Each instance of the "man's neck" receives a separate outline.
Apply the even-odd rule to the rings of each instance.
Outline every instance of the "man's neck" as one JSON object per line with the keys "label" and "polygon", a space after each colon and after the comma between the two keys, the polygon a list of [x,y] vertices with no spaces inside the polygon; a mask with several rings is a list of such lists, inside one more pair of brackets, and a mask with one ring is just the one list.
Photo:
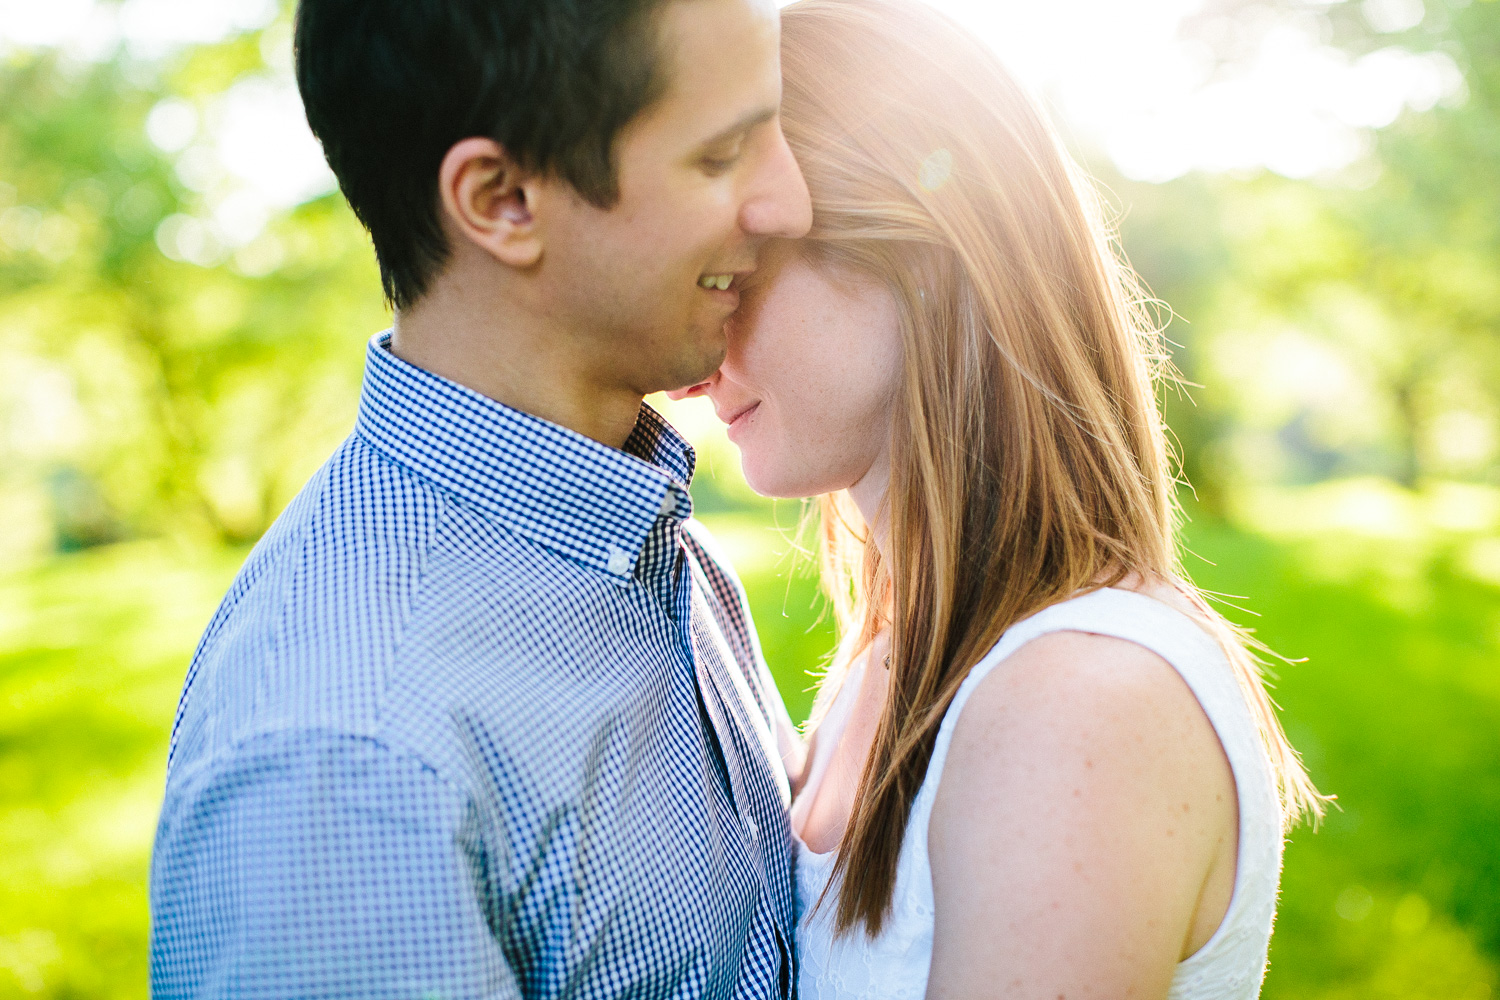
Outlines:
{"label": "man's neck", "polygon": [[440,285],[413,307],[396,313],[391,353],[409,363],[519,411],[550,421],[614,448],[622,447],[636,424],[643,397],[620,388],[601,385],[590,363],[598,360],[580,356],[567,334],[528,319],[524,310],[507,309],[490,302],[477,302]]}

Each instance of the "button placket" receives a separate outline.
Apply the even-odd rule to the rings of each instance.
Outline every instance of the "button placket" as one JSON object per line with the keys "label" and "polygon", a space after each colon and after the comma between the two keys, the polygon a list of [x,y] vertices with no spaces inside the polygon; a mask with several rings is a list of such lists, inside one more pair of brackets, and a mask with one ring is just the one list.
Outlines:
{"label": "button placket", "polygon": [[606,567],[611,574],[618,576],[629,574],[631,567],[631,560],[629,554],[616,546],[612,545],[606,549]]}

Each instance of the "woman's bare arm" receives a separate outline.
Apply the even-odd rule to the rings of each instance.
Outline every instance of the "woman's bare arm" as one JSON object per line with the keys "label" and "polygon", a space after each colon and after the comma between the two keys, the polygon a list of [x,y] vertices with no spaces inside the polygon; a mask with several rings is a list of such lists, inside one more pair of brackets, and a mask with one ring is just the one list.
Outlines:
{"label": "woman's bare arm", "polygon": [[1228,894],[1204,888],[1233,887],[1237,815],[1234,780],[1216,735],[1186,683],[1166,661],[1133,642],[1069,631],[1047,635],[1025,646],[982,681],[960,716],[928,832],[937,915],[929,999],[1077,1000],[1165,997],[1177,963],[1213,932],[1228,904]]}

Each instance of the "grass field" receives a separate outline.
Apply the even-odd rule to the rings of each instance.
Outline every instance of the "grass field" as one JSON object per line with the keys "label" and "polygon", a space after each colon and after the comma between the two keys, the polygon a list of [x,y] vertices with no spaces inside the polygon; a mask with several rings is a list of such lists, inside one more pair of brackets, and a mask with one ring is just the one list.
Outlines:
{"label": "grass field", "polygon": [[[1482,571],[1486,540],[1467,535],[1390,537],[1338,530],[1290,535],[1265,526],[1256,533],[1205,521],[1189,531],[1194,575],[1211,590],[1245,597],[1259,613],[1258,634],[1277,651],[1306,662],[1282,666],[1277,690],[1288,728],[1321,786],[1340,798],[1320,832],[1297,830],[1288,849],[1282,903],[1265,995],[1272,1000],[1353,1000],[1359,998],[1486,1000],[1500,981],[1500,587]],[[0,997],[125,998],[145,997],[146,869],[174,701],[193,644],[244,552],[179,550],[163,543],[133,543],[78,553],[0,580]],[[744,571],[765,646],[794,715],[806,714],[813,668],[829,646],[830,626],[816,623],[814,584],[790,570],[786,538],[758,514],[715,517],[712,524]]]}

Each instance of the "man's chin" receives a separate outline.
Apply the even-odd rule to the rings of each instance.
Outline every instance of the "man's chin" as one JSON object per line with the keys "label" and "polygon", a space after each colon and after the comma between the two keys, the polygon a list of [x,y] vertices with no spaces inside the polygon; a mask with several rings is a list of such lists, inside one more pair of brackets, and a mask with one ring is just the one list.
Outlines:
{"label": "man's chin", "polygon": [[721,367],[727,352],[727,342],[721,333],[709,343],[700,343],[697,350],[683,351],[670,373],[664,373],[661,382],[654,391],[669,391],[691,387],[709,379]]}

